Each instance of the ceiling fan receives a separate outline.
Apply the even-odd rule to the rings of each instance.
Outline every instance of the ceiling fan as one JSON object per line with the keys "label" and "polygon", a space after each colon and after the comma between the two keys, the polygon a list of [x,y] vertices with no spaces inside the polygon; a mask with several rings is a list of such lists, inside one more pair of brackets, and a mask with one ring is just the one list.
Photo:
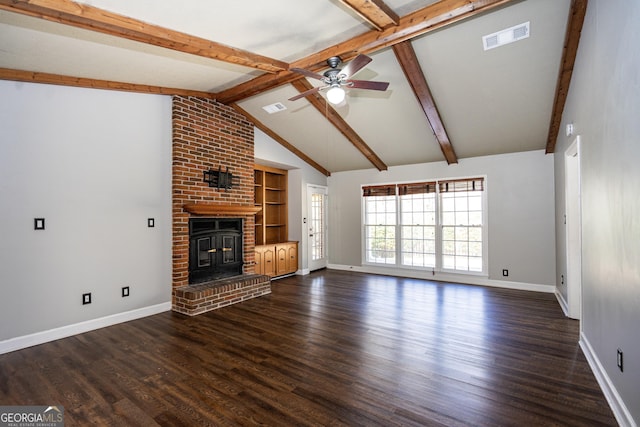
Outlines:
{"label": "ceiling fan", "polygon": [[387,82],[382,82],[350,79],[350,77],[366,66],[372,59],[365,55],[359,54],[342,69],[337,68],[343,61],[337,56],[333,56],[326,61],[330,68],[321,75],[301,68],[291,68],[290,70],[321,81],[326,85],[308,90],[290,98],[289,101],[293,101],[322,90],[328,89],[327,94],[328,101],[334,105],[339,104],[345,99],[345,92],[343,87],[370,90],[385,91],[390,84]]}

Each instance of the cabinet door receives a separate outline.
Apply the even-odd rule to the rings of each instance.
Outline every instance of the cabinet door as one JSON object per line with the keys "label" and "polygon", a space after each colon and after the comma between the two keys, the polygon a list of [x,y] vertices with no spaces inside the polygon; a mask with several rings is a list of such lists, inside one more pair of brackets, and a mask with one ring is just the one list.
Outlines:
{"label": "cabinet door", "polygon": [[254,269],[256,274],[265,274],[264,271],[265,268],[264,263],[264,247],[259,246],[255,246],[255,267]]}
{"label": "cabinet door", "polygon": [[288,246],[287,250],[288,254],[288,272],[295,273],[293,272],[297,271],[298,265],[298,247],[297,243],[290,243]]}
{"label": "cabinet door", "polygon": [[263,274],[268,275],[272,277],[276,275],[276,255],[274,246],[265,246],[263,250]]}
{"label": "cabinet door", "polygon": [[288,272],[288,244],[277,244],[276,247],[277,262],[276,269],[276,274],[280,275]]}

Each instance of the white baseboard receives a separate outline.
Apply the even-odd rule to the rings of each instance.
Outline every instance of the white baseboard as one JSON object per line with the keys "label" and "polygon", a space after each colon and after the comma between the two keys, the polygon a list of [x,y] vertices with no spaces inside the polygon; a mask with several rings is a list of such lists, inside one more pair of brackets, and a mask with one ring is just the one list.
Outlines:
{"label": "white baseboard", "polygon": [[593,349],[585,335],[581,331],[580,338],[580,346],[603,393],[610,406],[619,425],[623,427],[637,427],[637,425],[618,392]]}
{"label": "white baseboard", "polygon": [[171,310],[171,302],[163,303],[130,311],[90,320],[49,330],[35,333],[28,335],[9,339],[0,342],[0,354],[8,353],[14,351],[41,344],[109,326],[157,314]]}
{"label": "white baseboard", "polygon": [[334,264],[330,264],[327,268],[337,270],[352,271],[375,274],[388,275],[429,280],[468,284],[522,290],[550,293],[554,293],[556,289],[553,285],[534,284],[528,283],[508,281],[496,280],[481,276],[461,274],[441,273],[436,272],[434,275],[431,271],[416,270],[393,268],[383,268],[372,266],[354,266]]}
{"label": "white baseboard", "polygon": [[569,318],[569,314],[568,304],[565,299],[563,295],[556,289],[555,294],[559,304],[561,307],[565,316]]}

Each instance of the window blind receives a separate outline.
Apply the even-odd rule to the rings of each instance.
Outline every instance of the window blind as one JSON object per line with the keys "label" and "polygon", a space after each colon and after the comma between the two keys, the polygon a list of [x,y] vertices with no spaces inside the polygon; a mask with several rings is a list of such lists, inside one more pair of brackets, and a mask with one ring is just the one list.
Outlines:
{"label": "window blind", "polygon": [[474,191],[484,191],[484,178],[471,178],[467,179],[447,180],[438,182],[439,188],[439,193],[451,192]]}
{"label": "window blind", "polygon": [[396,194],[396,184],[387,184],[389,185],[365,186],[363,188],[363,197],[378,196],[390,196]]}
{"label": "window blind", "polygon": [[432,182],[409,183],[407,184],[398,184],[399,194],[402,195],[423,194],[428,193],[435,193],[436,189],[436,182],[434,181]]}

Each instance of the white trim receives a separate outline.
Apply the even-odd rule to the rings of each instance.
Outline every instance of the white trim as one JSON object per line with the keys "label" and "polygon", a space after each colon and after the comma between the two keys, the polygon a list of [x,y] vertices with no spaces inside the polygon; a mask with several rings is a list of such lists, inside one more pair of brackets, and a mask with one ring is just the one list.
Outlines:
{"label": "white trim", "polygon": [[[329,247],[328,242],[329,231],[328,227],[329,221],[329,213],[328,204],[329,190],[328,186],[314,184],[308,183],[306,189],[307,218],[303,222],[303,235],[305,240],[304,249],[307,256],[308,271],[319,269],[326,268],[328,263],[329,252],[328,251]],[[306,236],[310,236],[313,211],[312,206],[312,194],[323,194],[324,197],[322,205],[323,212],[322,213],[323,218],[322,222],[323,230],[321,230],[323,238],[323,243],[324,257],[318,260],[313,260],[313,254],[312,241]]]}
{"label": "white trim", "polygon": [[383,267],[363,266],[356,266],[333,264],[329,264],[327,268],[337,270],[352,271],[375,274],[414,278],[429,280],[468,284],[503,288],[548,293],[555,293],[555,285],[535,284],[520,282],[496,280],[488,278],[484,276],[477,276],[466,274],[449,274],[435,271],[435,275],[432,271],[415,270]]}
{"label": "white trim", "polygon": [[569,318],[568,311],[568,305],[563,295],[556,288],[555,292],[556,298],[563,311],[564,315]]}
{"label": "white trim", "polygon": [[582,298],[581,241],[582,226],[581,221],[581,171],[580,167],[581,145],[580,135],[577,135],[565,152],[564,160],[565,164],[565,227],[566,262],[567,316],[579,320],[582,312]]}
{"label": "white trim", "polygon": [[600,386],[611,409],[619,425],[623,427],[638,427],[632,416],[607,373],[585,335],[581,331],[579,344],[597,381]]}
{"label": "white trim", "polygon": [[8,339],[0,342],[0,354],[8,353],[14,351],[56,340],[125,322],[165,312],[172,310],[171,302],[167,302],[155,305],[86,321],[28,335]]}

